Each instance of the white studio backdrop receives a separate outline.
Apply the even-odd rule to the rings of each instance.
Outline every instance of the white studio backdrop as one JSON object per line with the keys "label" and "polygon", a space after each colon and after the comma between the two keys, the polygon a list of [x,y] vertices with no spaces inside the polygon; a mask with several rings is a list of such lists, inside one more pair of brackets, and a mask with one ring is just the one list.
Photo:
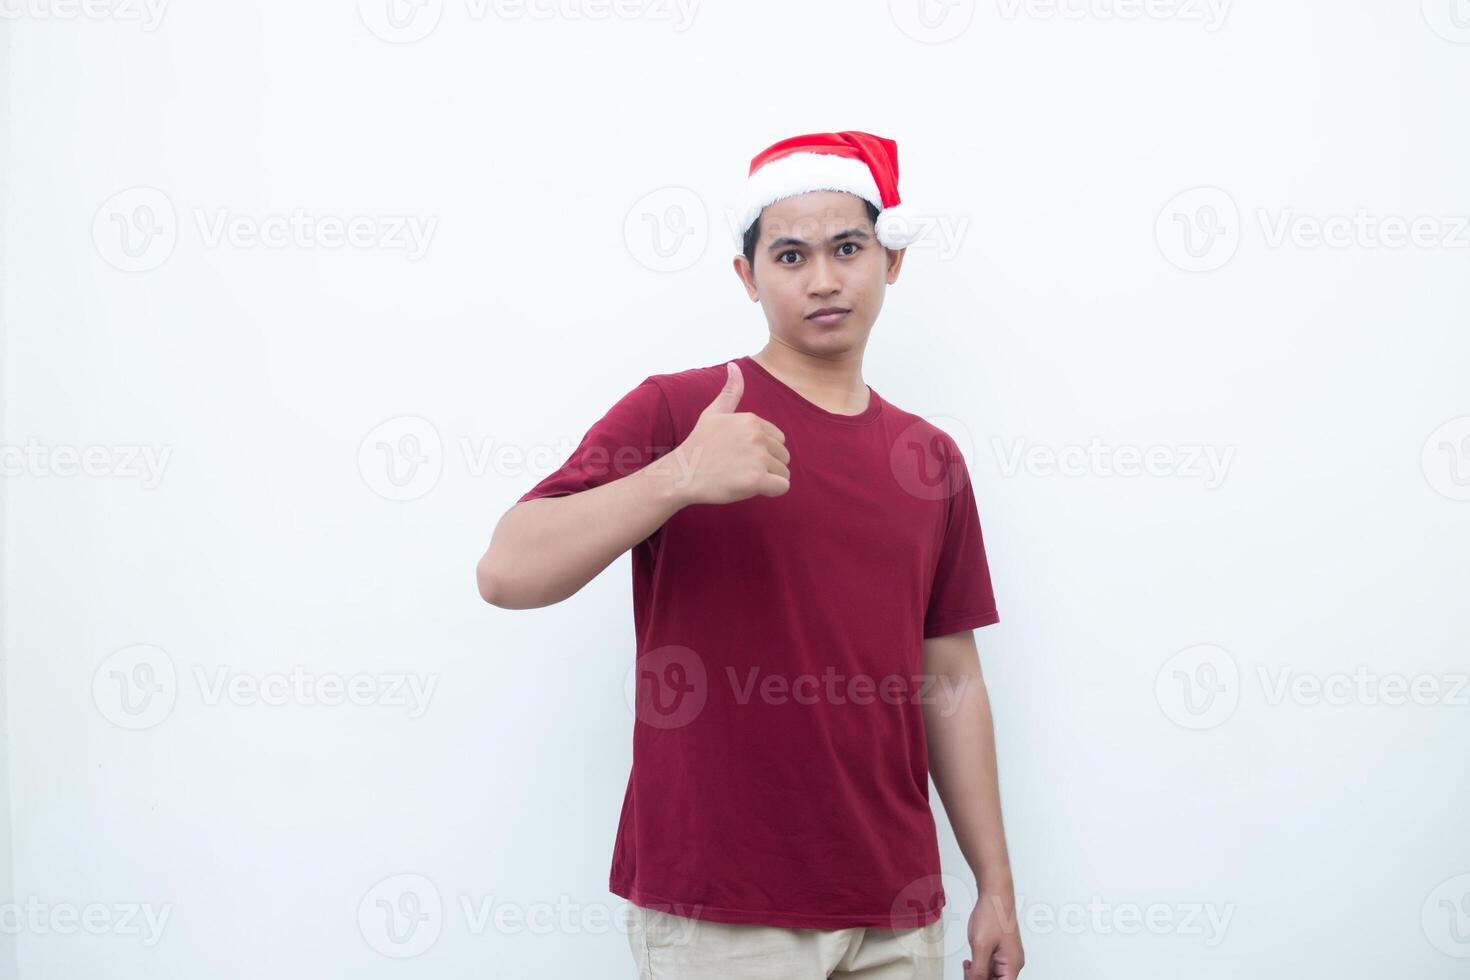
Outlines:
{"label": "white studio backdrop", "polygon": [[[481,603],[472,570],[501,512],[560,460],[611,402],[648,375],[718,363],[763,345],[766,324],[733,275],[727,209],[755,151],[795,133],[859,128],[898,140],[904,198],[931,221],[888,295],[863,367],[873,388],[960,438],[974,476],[1002,621],[976,633],[996,715],[1005,812],[1030,978],[1462,977],[1470,961],[1466,555],[1470,550],[1470,203],[1463,96],[1470,78],[1470,11],[1462,1],[996,0],[776,3],[429,0],[416,5],[3,0],[3,691],[0,976],[33,979],[635,976],[607,871],[629,760],[632,717],[623,692],[633,648],[627,556],[563,605],[508,612]],[[940,810],[952,935],[961,936],[973,886]]]}

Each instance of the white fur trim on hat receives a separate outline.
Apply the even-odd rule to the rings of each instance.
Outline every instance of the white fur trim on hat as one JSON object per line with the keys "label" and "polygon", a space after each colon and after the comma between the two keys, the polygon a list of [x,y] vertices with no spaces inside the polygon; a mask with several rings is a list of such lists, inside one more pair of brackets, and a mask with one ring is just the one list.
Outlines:
{"label": "white fur trim on hat", "polygon": [[866,163],[859,159],[826,153],[798,152],[774,160],[759,169],[748,178],[742,199],[742,213],[741,235],[751,227],[765,207],[782,199],[813,191],[828,190],[852,193],[882,209],[881,194]]}

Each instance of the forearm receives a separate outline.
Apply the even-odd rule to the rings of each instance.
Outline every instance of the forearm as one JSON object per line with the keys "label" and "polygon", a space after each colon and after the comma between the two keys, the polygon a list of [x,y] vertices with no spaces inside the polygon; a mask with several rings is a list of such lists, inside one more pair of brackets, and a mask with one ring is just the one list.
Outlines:
{"label": "forearm", "polygon": [[482,599],[506,609],[535,608],[553,604],[576,593],[620,555],[650,535],[683,506],[682,486],[677,467],[669,465],[666,457],[624,477],[575,494],[526,500],[512,507],[497,524],[489,546],[477,565],[477,582]]}
{"label": "forearm", "polygon": [[930,771],[956,836],[956,840],[982,892],[1013,892],[1013,883],[1001,812],[994,732],[991,709],[972,633],[967,632],[925,640],[925,671],[937,675],[936,695],[924,704]]}

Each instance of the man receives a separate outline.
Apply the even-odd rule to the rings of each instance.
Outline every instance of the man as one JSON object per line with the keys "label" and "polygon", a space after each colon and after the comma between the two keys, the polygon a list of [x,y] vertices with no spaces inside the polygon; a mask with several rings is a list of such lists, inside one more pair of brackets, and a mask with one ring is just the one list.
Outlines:
{"label": "man", "polygon": [[932,774],[981,895],[969,919],[966,979],[1015,978],[1023,963],[998,795],[992,722],[972,630],[998,621],[974,495],[963,458],[946,432],[882,399],[861,377],[862,356],[888,285],[896,281],[912,234],[899,207],[896,144],[860,131],[793,136],[764,150],[750,164],[735,271],[768,320],[769,342],[754,356],[644,379],[590,429],[564,465],[527,492],[499,523],[476,572],[481,596],[501,608],[536,608],[566,599],[625,551],[632,550],[637,686],[632,766],[608,886],[631,902],[630,945],[642,978],[939,978],[943,963],[943,887],[927,782]]}

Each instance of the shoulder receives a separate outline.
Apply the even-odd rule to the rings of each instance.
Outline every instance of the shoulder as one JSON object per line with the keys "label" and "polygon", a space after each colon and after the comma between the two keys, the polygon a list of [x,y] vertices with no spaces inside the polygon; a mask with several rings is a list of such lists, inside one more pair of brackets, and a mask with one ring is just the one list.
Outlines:
{"label": "shoulder", "polygon": [[665,421],[671,428],[670,438],[674,444],[683,440],[692,429],[702,411],[716,396],[723,387],[727,376],[726,360],[715,364],[649,375],[641,382],[640,387],[648,386],[658,392],[658,399],[665,413]]}
{"label": "shoulder", "polygon": [[[902,409],[890,402],[885,404],[887,435],[891,448],[893,465],[901,483],[912,480],[926,488],[921,495],[933,493],[940,498],[950,498],[969,485],[970,479],[966,455],[973,450],[973,436],[963,420],[944,415],[927,418]],[[937,492],[941,485],[944,493]]]}
{"label": "shoulder", "polygon": [[708,393],[704,403],[712,399],[724,385],[727,372],[724,361],[717,364],[690,368],[678,371],[654,374],[647,377],[643,383],[651,383],[658,387],[671,404],[680,404],[692,398],[696,399]]}
{"label": "shoulder", "polygon": [[687,428],[707,405],[712,401],[723,387],[727,376],[726,361],[715,364],[650,375],[643,382],[657,387],[676,427]]}
{"label": "shoulder", "polygon": [[941,445],[950,450],[958,448],[957,436],[963,435],[961,422],[946,416],[937,416],[932,420],[903,409],[885,398],[885,414],[893,439],[929,444]]}

